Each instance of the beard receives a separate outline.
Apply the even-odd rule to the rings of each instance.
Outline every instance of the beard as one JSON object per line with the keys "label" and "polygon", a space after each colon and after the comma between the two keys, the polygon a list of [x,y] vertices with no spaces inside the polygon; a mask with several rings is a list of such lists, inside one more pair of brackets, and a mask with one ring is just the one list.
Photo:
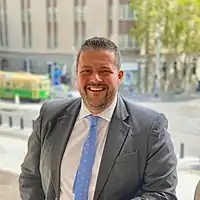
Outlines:
{"label": "beard", "polygon": [[98,111],[100,112],[104,110],[108,107],[109,107],[113,100],[115,96],[116,92],[116,90],[112,90],[107,87],[106,91],[103,91],[103,94],[98,94],[98,91],[97,94],[90,94],[90,93],[87,88],[88,87],[84,87],[84,88],[81,92],[80,90],[80,94],[82,98],[84,103],[89,110],[94,110],[98,112]]}

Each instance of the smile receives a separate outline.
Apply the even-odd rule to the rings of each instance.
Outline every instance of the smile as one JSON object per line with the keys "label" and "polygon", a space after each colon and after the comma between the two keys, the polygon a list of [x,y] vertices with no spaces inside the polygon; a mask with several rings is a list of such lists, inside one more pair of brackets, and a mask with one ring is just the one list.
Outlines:
{"label": "smile", "polygon": [[98,92],[102,91],[106,89],[105,87],[88,87],[87,89],[93,92]]}

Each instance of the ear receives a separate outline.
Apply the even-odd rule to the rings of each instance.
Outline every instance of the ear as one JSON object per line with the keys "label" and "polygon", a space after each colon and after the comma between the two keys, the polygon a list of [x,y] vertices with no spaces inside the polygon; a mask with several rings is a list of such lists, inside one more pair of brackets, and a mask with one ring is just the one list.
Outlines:
{"label": "ear", "polygon": [[124,73],[121,69],[118,73],[119,84],[122,80],[124,75]]}

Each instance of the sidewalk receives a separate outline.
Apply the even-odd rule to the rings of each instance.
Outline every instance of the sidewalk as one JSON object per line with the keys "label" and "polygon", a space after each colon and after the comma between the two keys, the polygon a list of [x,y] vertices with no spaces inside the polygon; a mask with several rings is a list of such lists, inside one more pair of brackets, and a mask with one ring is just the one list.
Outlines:
{"label": "sidewalk", "polygon": [[0,100],[0,111],[1,109],[8,110],[20,110],[18,109],[23,110],[39,110],[41,108],[42,104],[43,103],[28,103],[16,104],[12,102],[6,101],[4,101]]}
{"label": "sidewalk", "polygon": [[192,107],[200,108],[200,97],[199,99],[195,99],[188,102],[187,105],[187,106]]}
{"label": "sidewalk", "polygon": [[4,124],[0,125],[0,136],[4,136],[12,138],[20,139],[25,140],[27,140],[30,135],[31,134],[33,129],[31,128],[27,128],[27,127],[22,130],[23,129],[19,129],[21,128],[17,126],[13,126],[12,128],[8,126],[10,125],[7,124]]}
{"label": "sidewalk", "polygon": [[195,189],[197,184],[200,179],[200,172],[199,174],[196,172],[178,171],[178,180],[179,182],[177,188],[177,194],[178,200],[194,200],[194,195]]}
{"label": "sidewalk", "polygon": [[198,99],[200,99],[200,92],[192,91],[188,92],[184,92],[179,94],[172,91],[170,92],[162,92],[164,91],[159,92],[159,96],[157,97],[152,93],[142,93],[142,94],[134,92],[135,93],[131,94],[127,93],[127,91],[122,91],[121,94],[129,98],[135,100],[133,101],[146,102],[179,102],[183,102]]}
{"label": "sidewalk", "polygon": [[193,200],[196,186],[200,179],[200,162],[199,158],[193,157],[186,157],[183,159],[179,159],[178,162],[178,177],[177,196],[179,197],[178,200]]}

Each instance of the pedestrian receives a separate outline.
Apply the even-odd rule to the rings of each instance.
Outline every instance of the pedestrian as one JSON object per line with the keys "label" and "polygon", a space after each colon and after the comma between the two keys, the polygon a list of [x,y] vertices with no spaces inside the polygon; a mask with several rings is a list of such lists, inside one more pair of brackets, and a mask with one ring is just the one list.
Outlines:
{"label": "pedestrian", "polygon": [[158,77],[156,74],[154,77],[154,82],[153,80],[154,84],[153,83],[154,87],[153,90],[154,88],[154,97],[158,97],[159,96],[158,93]]}
{"label": "pedestrian", "polygon": [[70,101],[58,100],[45,103],[40,110],[40,114],[35,122],[33,130],[28,142],[28,151],[22,164],[19,180],[20,193],[22,200],[50,200],[54,199],[65,200],[156,200],[177,200],[175,192],[177,184],[177,172],[176,174],[177,161],[170,135],[167,130],[167,120],[165,116],[147,108],[141,107],[126,99],[118,93],[118,87],[123,77],[123,72],[120,68],[120,53],[118,47],[111,41],[102,37],[94,37],[85,41],[81,47],[77,57],[76,68],[76,83],[81,97]]}

